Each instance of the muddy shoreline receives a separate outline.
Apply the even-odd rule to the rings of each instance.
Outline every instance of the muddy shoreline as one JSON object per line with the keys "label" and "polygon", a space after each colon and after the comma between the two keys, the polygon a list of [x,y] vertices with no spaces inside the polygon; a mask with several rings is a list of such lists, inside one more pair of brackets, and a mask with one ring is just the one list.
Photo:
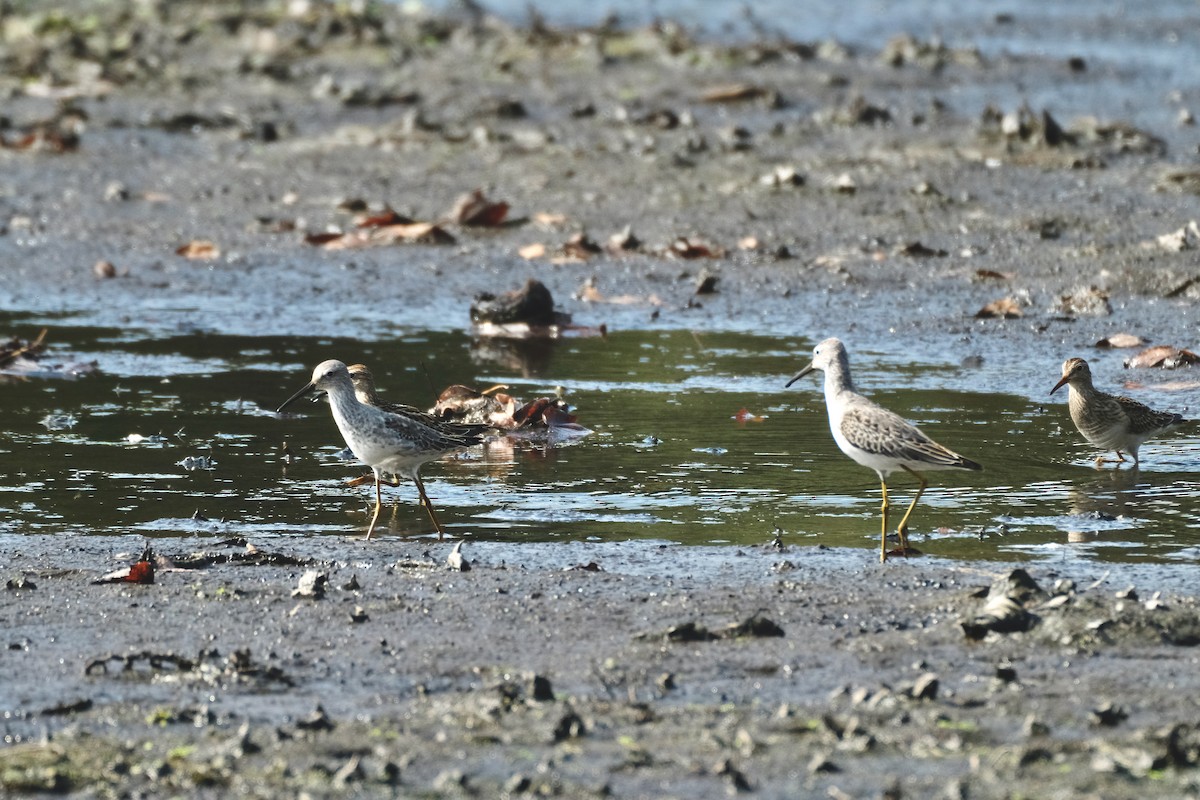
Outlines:
{"label": "muddy shoreline", "polygon": [[[341,540],[272,543],[261,548],[263,563],[159,570],[154,585],[90,584],[99,573],[76,564],[118,566],[132,540],[90,539],[55,543],[52,569],[40,538],[5,546],[6,574],[25,583],[5,591],[7,695],[17,700],[5,722],[4,781],[8,791],[78,791],[86,795],[169,791],[198,796],[294,793],[421,796],[549,794],[553,796],[702,797],[749,791],[760,797],[853,796],[1130,796],[1141,786],[1159,796],[1187,796],[1196,790],[1194,708],[1178,699],[1195,692],[1196,599],[1138,584],[1133,567],[1032,567],[1021,605],[1037,617],[1030,630],[968,638],[963,624],[980,617],[990,585],[1012,586],[1012,567],[990,564],[984,569],[924,558],[869,565],[861,553],[766,545],[760,548],[688,548],[640,542],[538,546],[537,560],[562,567],[526,569],[520,546],[467,545],[468,572],[448,568],[449,543]],[[175,559],[237,555],[242,543],[194,541],[180,548],[163,541],[159,550]],[[312,568],[328,578],[323,598],[294,596],[301,575]]]}
{"label": "muddy shoreline", "polygon": [[[1068,53],[1017,58],[901,38],[868,51],[825,42],[706,43],[669,24],[646,30],[517,30],[495,20],[350,13],[317,3],[298,15],[215,4],[173,4],[48,21],[32,11],[4,31],[0,136],[0,299],[26,325],[88,325],[164,333],[293,334],[368,339],[463,326],[471,297],[540,278],[579,323],[625,328],[772,330],[819,339],[831,333],[937,364],[979,359],[977,385],[1041,397],[1045,381],[1013,354],[1052,364],[1116,331],[1195,349],[1200,285],[1189,222],[1200,218],[1195,126],[1143,131],[1101,105],[1092,120],[1057,119],[1054,107],[1022,108],[1022,91],[1101,80],[1105,65],[1075,64]],[[1144,574],[1128,566],[1041,563],[1027,568],[1038,589],[1013,589],[1009,567],[914,559],[877,566],[871,552],[791,546],[711,549],[625,543],[538,545],[538,568],[525,568],[525,544],[470,544],[471,572],[447,570],[448,543],[282,538],[250,543],[281,561],[160,571],[153,586],[90,583],[138,556],[141,539],[2,535],[0,709],[2,794],[69,792],[85,796],[308,796],[817,797],[1188,797],[1200,794],[1194,579],[1187,568]],[[315,234],[354,232],[355,216],[387,206],[419,222],[442,222],[453,244],[400,241],[338,250],[312,243]],[[968,639],[962,624],[980,616],[993,583],[1029,628]],[[504,224],[479,227],[446,218],[459,196],[476,188],[511,207]],[[244,542],[155,541],[161,555],[244,552]],[[324,599],[292,597],[306,569],[328,575]],[[1171,101],[1147,86],[1146,103],[1200,104],[1193,86]],[[978,318],[982,307],[1009,298],[1011,318]],[[716,293],[696,294],[702,275],[716,276]]]}

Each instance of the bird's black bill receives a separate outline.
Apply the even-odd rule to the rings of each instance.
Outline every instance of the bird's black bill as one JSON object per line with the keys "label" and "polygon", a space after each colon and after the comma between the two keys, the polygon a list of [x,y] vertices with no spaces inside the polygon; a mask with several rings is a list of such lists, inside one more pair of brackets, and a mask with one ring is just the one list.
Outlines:
{"label": "bird's black bill", "polygon": [[814,365],[810,363],[810,364],[802,369],[785,384],[785,388],[787,388],[800,379],[807,375],[814,370]]}
{"label": "bird's black bill", "polygon": [[305,396],[314,391],[316,388],[314,384],[310,382],[286,401],[278,408],[276,413],[282,413],[286,407]]}
{"label": "bird's black bill", "polygon": [[1068,378],[1064,377],[1057,383],[1055,385],[1050,392],[1051,395],[1068,382]]}

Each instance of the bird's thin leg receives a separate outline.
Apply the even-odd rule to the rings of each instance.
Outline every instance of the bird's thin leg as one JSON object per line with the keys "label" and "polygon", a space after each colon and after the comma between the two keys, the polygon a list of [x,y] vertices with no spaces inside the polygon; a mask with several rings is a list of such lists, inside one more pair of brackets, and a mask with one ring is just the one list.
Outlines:
{"label": "bird's thin leg", "polygon": [[[374,475],[368,474],[347,481],[346,484],[349,487],[356,487],[370,482],[374,479]],[[383,483],[392,487],[398,487],[400,484],[399,479],[394,476],[390,481],[381,479]]]}
{"label": "bird's thin leg", "polygon": [[381,490],[382,476],[379,471],[375,471],[376,504],[370,525],[366,536],[366,540],[370,539],[379,518],[381,511]]}
{"label": "bird's thin leg", "polygon": [[903,552],[907,552],[909,549],[907,533],[907,523],[912,512],[927,486],[927,479],[921,474],[902,464],[903,469],[918,479],[919,483],[918,491],[912,500],[903,518],[898,527],[897,532],[900,542],[900,547]]}
{"label": "bird's thin leg", "polygon": [[881,512],[882,516],[881,551],[881,563],[887,561],[887,548],[886,543],[888,528],[888,513],[890,506],[887,491],[886,481],[881,478],[882,496]]}
{"label": "bird's thin leg", "polygon": [[423,484],[418,474],[414,474],[414,480],[418,488],[421,504],[424,505],[439,535],[439,540],[444,539],[444,532],[440,523],[435,514],[433,505],[425,491]]}

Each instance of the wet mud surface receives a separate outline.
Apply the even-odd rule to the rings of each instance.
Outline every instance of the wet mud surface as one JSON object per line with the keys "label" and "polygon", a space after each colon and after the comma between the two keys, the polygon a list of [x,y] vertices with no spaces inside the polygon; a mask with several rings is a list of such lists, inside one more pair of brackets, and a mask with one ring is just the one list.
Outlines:
{"label": "wet mud surface", "polygon": [[[688,548],[635,543],[466,547],[467,572],[448,568],[449,543],[340,540],[281,547],[238,562],[242,542],[163,542],[160,553],[193,568],[158,568],[154,585],[94,584],[96,565],[119,566],[123,541],[101,537],[59,544],[50,569],[39,537],[3,554],[12,580],[5,592],[5,694],[16,701],[3,723],[10,743],[0,755],[6,791],[73,790],[96,796],[171,792],[199,796],[325,795],[651,797],[762,796],[938,796],[969,797],[1188,796],[1197,791],[1195,708],[1186,698],[1198,690],[1195,647],[1200,641],[1195,602],[1169,586],[1191,580],[1182,569],[1161,593],[1138,583],[1136,568],[1031,568],[1028,576],[994,563],[983,569],[926,559],[864,565],[860,552],[787,548]],[[296,594],[310,569],[324,577],[318,596]],[[721,577],[695,577],[693,569],[716,559],[727,566]],[[561,566],[526,569],[525,556]]]}
{"label": "wet mud surface", "polygon": [[[465,326],[470,298],[540,278],[578,323],[611,327],[774,331],[819,340],[830,333],[915,362],[972,363],[976,389],[1042,395],[1066,356],[1085,354],[1119,377],[1123,353],[1091,349],[1114,332],[1196,349],[1200,184],[1195,126],[1142,131],[1119,108],[1095,107],[1092,122],[1021,102],[1105,77],[1112,65],[1071,62],[1071,52],[1005,57],[903,38],[865,51],[824,43],[698,44],[671,24],[648,30],[515,30],[493,21],[347,13],[317,4],[296,17],[217,4],[173,4],[69,19],[28,13],[28,28],[4,28],[0,165],[0,299],[39,322],[234,336],[292,335],[370,339]],[[69,790],[88,796],[275,794],[441,796],[792,797],[1185,797],[1199,794],[1195,580],[1189,569],[1050,563],[1028,567],[1039,591],[1007,578],[1010,568],[915,559],[878,566],[864,550],[656,547],[641,543],[471,545],[471,572],[448,571],[449,543],[282,538],[258,545],[287,563],[215,563],[183,572],[160,566],[154,585],[90,583],[137,558],[142,538],[3,536],[0,782],[4,795]],[[439,222],[454,243],[404,240],[331,250],[315,234],[353,232],[355,215],[387,206],[417,222]],[[501,225],[473,226],[446,219],[459,196],[478,187],[511,207]],[[1146,104],[1198,109],[1198,87],[1146,87]],[[242,545],[165,538],[154,549],[177,560],[194,549],[239,552]],[[308,569],[328,576],[323,599],[292,596]],[[1138,374],[1139,382],[1193,381],[1184,372]],[[1000,318],[976,316],[999,300]]]}

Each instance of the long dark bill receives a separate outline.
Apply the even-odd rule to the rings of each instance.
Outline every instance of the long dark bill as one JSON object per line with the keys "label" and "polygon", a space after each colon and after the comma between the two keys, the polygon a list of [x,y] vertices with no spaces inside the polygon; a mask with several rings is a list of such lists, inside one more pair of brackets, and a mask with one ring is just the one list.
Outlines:
{"label": "long dark bill", "polygon": [[1068,377],[1063,377],[1059,382],[1055,384],[1055,385],[1050,392],[1051,395],[1055,393],[1059,388],[1068,383]]}
{"label": "long dark bill", "polygon": [[284,409],[296,401],[316,390],[316,386],[310,382],[287,400],[278,408],[276,413],[282,413]]}
{"label": "long dark bill", "polygon": [[811,363],[794,375],[785,385],[785,388],[787,388],[800,379],[807,375],[815,369],[813,364]]}

